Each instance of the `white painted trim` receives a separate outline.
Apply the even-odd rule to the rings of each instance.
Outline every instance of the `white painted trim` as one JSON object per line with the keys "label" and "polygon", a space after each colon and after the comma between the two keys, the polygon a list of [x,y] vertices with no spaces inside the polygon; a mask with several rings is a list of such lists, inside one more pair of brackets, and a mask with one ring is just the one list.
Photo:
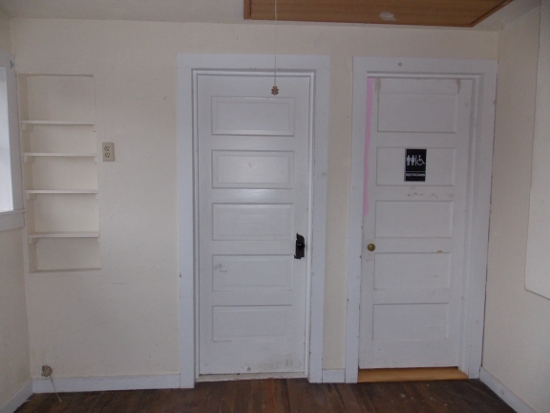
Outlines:
{"label": "white painted trim", "polygon": [[32,380],[28,380],[8,401],[4,406],[0,408],[0,413],[12,413],[16,411],[33,393],[33,385]]}
{"label": "white painted trim", "polygon": [[513,409],[518,413],[538,413],[533,409],[517,396],[507,387],[499,380],[489,372],[482,367],[480,371],[480,380],[485,384]]}
{"label": "white painted trim", "polygon": [[550,59],[550,0],[541,1],[539,31],[538,56],[534,131],[533,140],[532,163],[526,254],[525,279],[525,289],[542,297],[550,300],[550,261],[547,255],[547,235],[550,227],[548,223],[549,214],[547,207],[549,198],[547,182],[548,168],[546,160],[550,149],[548,142],[548,131],[550,127],[550,116],[548,110],[550,106]]}
{"label": "white painted trim", "polygon": [[[273,70],[273,55],[178,54],[178,190],[180,297],[180,387],[193,387],[196,379],[196,362],[195,284],[194,280],[195,272],[194,183],[194,171],[193,160],[196,149],[193,144],[193,69],[244,70]],[[328,56],[299,56],[281,55],[277,57],[277,70],[298,70],[313,71],[315,75],[313,140],[313,174],[312,181],[313,197],[311,252],[312,260],[311,267],[309,333],[309,366],[308,377],[311,382],[322,382],[322,370],[324,303],[327,180],[328,160],[328,145],[329,79],[330,61]]]}
{"label": "white painted trim", "polygon": [[[55,389],[58,393],[65,392],[105,391],[126,390],[159,389],[180,388],[180,377],[177,373],[173,375],[128,376],[102,377],[72,378],[53,378]],[[34,393],[49,393],[53,392],[53,387],[50,379],[43,378],[33,380],[32,389]]]}
{"label": "white painted trim", "polygon": [[17,98],[16,73],[13,63],[15,59],[10,53],[0,50],[0,67],[4,67],[6,70],[8,109],[9,146],[10,150],[12,198],[13,200],[13,210],[0,213],[0,231],[24,227],[24,211],[21,157],[19,138],[19,123]]}
{"label": "white painted trim", "polygon": [[24,210],[17,210],[15,211],[8,211],[0,213],[0,231],[3,231],[22,227],[25,225],[24,214]]}
{"label": "white painted trim", "polygon": [[345,369],[327,369],[323,370],[323,383],[344,383],[345,381],[345,373],[346,373]]}
{"label": "white painted trim", "polygon": [[366,101],[367,77],[374,76],[411,73],[433,76],[451,75],[455,77],[474,79],[476,105],[473,125],[468,194],[469,213],[466,219],[465,271],[464,296],[462,318],[459,368],[471,378],[478,378],[481,364],[489,219],[494,126],[497,62],[492,60],[423,59],[409,58],[375,58],[355,57],[353,67],[353,89],[351,166],[348,235],[348,264],[346,334],[346,382],[356,382],[358,373],[359,331],[363,199]]}
{"label": "white painted trim", "polygon": [[228,381],[251,380],[278,379],[303,379],[308,377],[302,373],[248,373],[244,374],[232,374],[210,375],[205,375],[199,376],[196,380],[196,382],[219,382]]}
{"label": "white painted trim", "polygon": [[309,381],[315,383],[321,382],[322,378],[324,315],[325,281],[325,259],[326,237],[327,203],[328,148],[329,128],[328,122],[329,116],[329,89],[330,75],[329,66],[330,62],[329,57],[322,57],[315,66],[309,66],[316,70],[316,79],[314,97],[313,164],[313,175],[312,180],[313,194],[312,223],[311,228],[312,234],[310,243],[312,256],[311,269],[310,318],[309,363]]}

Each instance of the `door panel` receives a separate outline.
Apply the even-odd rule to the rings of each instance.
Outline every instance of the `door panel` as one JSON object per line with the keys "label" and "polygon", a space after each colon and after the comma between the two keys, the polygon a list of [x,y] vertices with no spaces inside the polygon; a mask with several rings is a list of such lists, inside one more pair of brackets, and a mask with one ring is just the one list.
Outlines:
{"label": "door panel", "polygon": [[377,290],[388,290],[416,288],[449,288],[451,255],[447,253],[382,253],[376,255],[376,259],[374,263],[374,288]]}
{"label": "door panel", "polygon": [[290,98],[266,96],[262,97],[253,96],[241,97],[228,97],[212,96],[212,135],[227,135],[240,136],[244,135],[261,136],[294,136],[294,124],[295,120],[294,99]]}
{"label": "door panel", "polygon": [[271,96],[272,75],[257,73],[229,73],[200,74],[197,81],[199,232],[199,375],[258,373],[305,373],[306,311],[306,282],[307,260],[293,259],[296,233],[308,234],[310,111],[310,77],[289,74],[278,77],[279,97]]}
{"label": "door panel", "polygon": [[264,256],[260,255],[244,256],[235,255],[231,256],[215,256],[213,258],[213,292],[234,291],[232,292],[252,290],[253,291],[291,291],[291,281],[292,257],[288,255],[268,255]]}
{"label": "door panel", "polygon": [[285,152],[269,151],[213,151],[213,188],[272,188],[291,189],[294,182],[294,153],[289,151]]}
{"label": "door panel", "polygon": [[[362,266],[360,330],[360,368],[457,366],[463,273],[468,156],[471,126],[472,90],[473,84],[471,80],[403,77],[399,78],[377,78],[373,97],[368,165],[368,214],[364,217]],[[405,181],[406,149],[426,149],[425,167],[426,171],[425,181]],[[375,246],[374,252],[367,249],[368,243]]]}
{"label": "door panel", "polygon": [[377,201],[374,209],[376,217],[375,226],[375,237],[408,238],[448,237],[451,235],[452,215],[452,202],[412,201]]}
{"label": "door panel", "polygon": [[454,79],[429,79],[385,78],[379,83],[383,89],[378,96],[378,132],[425,132],[430,133],[445,132],[452,133],[456,131],[456,111],[458,88],[458,82]]}
{"label": "door panel", "polygon": [[259,240],[292,239],[293,219],[293,205],[287,204],[257,204],[253,205],[247,204],[212,204],[213,212],[213,229],[212,240]]}

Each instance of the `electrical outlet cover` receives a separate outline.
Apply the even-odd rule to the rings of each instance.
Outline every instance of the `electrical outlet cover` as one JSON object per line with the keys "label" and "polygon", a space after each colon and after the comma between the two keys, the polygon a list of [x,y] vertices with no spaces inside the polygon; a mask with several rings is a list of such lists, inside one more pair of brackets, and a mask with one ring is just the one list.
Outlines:
{"label": "electrical outlet cover", "polygon": [[102,145],[102,160],[105,162],[114,162],[115,158],[114,149],[114,143],[112,142],[103,142]]}

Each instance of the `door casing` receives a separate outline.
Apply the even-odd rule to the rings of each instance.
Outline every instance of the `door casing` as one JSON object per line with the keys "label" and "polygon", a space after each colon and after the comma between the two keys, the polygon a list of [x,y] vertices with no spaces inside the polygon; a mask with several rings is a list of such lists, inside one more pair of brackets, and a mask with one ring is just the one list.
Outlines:
{"label": "door casing", "polygon": [[427,59],[407,58],[375,58],[355,57],[353,68],[353,89],[352,140],[349,207],[348,248],[348,273],[347,292],[345,382],[356,382],[358,373],[360,296],[363,206],[365,159],[365,126],[367,78],[397,75],[408,75],[422,77],[451,76],[458,79],[471,79],[474,83],[474,103],[469,159],[465,245],[465,272],[462,292],[463,300],[459,345],[459,369],[472,378],[478,378],[481,365],[489,220],[495,107],[497,62],[492,60]]}
{"label": "door casing", "polygon": [[[194,141],[196,136],[194,89],[197,73],[206,71],[233,70],[246,71],[273,70],[274,58],[269,55],[189,54],[178,54],[178,148],[177,153],[178,175],[178,222],[179,273],[179,310],[180,388],[194,387],[198,372],[196,367],[197,351],[197,285],[197,232],[196,213],[197,209],[196,160],[198,149]],[[310,240],[308,247],[311,257],[308,285],[309,329],[305,334],[309,337],[308,354],[308,377],[310,382],[322,382],[323,326],[325,257],[327,180],[329,88],[329,58],[325,56],[282,56],[277,56],[277,70],[298,71],[310,74],[313,81],[312,102],[313,106],[312,157],[311,183]]]}

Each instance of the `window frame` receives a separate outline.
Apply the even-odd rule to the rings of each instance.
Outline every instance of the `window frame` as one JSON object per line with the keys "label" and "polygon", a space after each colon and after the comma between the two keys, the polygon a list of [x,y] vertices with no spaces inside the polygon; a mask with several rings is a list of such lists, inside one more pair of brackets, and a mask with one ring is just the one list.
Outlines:
{"label": "window frame", "polygon": [[19,125],[17,101],[17,83],[13,57],[10,53],[0,50],[0,67],[5,68],[7,81],[8,115],[9,140],[11,163],[12,196],[13,204],[13,209],[9,211],[0,212],[0,231],[23,227],[25,223],[24,220],[24,209],[21,162],[21,155],[19,141]]}

